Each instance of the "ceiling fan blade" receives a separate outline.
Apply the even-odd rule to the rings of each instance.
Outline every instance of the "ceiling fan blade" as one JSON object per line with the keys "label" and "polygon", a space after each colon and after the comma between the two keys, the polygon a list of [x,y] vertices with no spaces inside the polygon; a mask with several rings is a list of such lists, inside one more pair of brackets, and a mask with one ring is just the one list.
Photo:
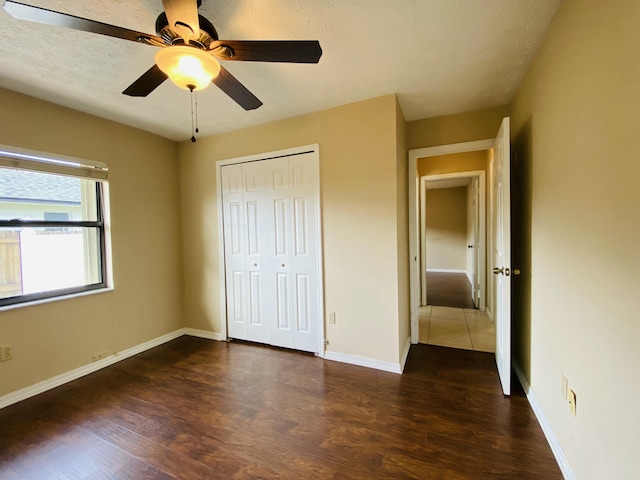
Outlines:
{"label": "ceiling fan blade", "polygon": [[165,81],[169,77],[164,73],[156,65],[154,65],[121,93],[134,97],[145,97],[149,94]]}
{"label": "ceiling fan blade", "polygon": [[210,49],[213,54],[223,59],[229,60],[248,61],[275,62],[302,63],[317,63],[322,55],[322,50],[318,40],[300,41],[291,41],[287,40],[271,41],[251,41],[219,40],[211,43]]}
{"label": "ceiling fan blade", "polygon": [[219,75],[213,79],[213,83],[217,86],[238,104],[246,110],[251,110],[256,109],[264,104],[256,97],[241,83],[225,69],[221,67]]}
{"label": "ceiling fan blade", "polygon": [[88,19],[29,5],[24,4],[10,0],[6,0],[4,8],[9,14],[18,19],[90,32],[137,42],[141,42],[151,44],[155,42],[163,45],[164,43],[162,39],[156,36],[119,27]]}
{"label": "ceiling fan blade", "polygon": [[183,38],[187,40],[191,38],[199,38],[199,27],[198,6],[196,0],[163,0],[163,5],[168,21],[170,27]]}

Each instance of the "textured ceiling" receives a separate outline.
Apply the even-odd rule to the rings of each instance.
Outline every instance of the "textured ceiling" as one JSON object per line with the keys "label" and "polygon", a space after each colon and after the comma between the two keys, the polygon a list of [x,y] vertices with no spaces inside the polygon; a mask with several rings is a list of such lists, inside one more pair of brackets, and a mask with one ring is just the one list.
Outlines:
{"label": "textured ceiling", "polygon": [[[500,105],[509,104],[561,0],[204,0],[199,12],[214,24],[221,39],[236,40],[289,39],[318,39],[324,51],[319,65],[240,62],[224,62],[224,66],[265,103],[261,108],[247,113],[213,85],[198,94],[200,135],[204,136],[307,113],[396,92],[407,121]],[[156,48],[109,37],[17,20],[0,9],[0,86],[25,94],[159,134],[177,141],[191,137],[189,94],[167,81],[146,98],[131,98],[120,93],[153,64]],[[153,34],[155,19],[162,9],[162,0],[19,0],[23,2]]]}

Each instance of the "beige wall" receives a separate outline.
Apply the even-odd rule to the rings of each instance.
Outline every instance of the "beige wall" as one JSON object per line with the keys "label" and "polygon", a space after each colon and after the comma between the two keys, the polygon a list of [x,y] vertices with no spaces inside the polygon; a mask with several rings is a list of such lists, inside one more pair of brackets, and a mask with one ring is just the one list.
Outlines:
{"label": "beige wall", "polygon": [[215,161],[315,143],[320,143],[321,195],[323,236],[325,312],[336,312],[336,325],[326,325],[326,335],[329,340],[328,350],[397,363],[400,357],[399,318],[406,293],[398,291],[406,266],[399,265],[404,247],[397,245],[407,240],[399,234],[404,228],[405,207],[397,204],[403,196],[398,178],[404,175],[398,162],[399,150],[397,135],[399,122],[396,98],[391,95],[294,118],[200,139],[197,143],[185,142],[179,145],[182,225],[183,229],[185,319],[188,327],[221,333],[220,292],[222,273],[218,255],[218,246]]}
{"label": "beige wall", "polygon": [[[488,150],[442,155],[417,159],[417,167],[419,176],[436,175],[455,173],[470,171],[486,171],[488,164]],[[496,129],[493,135],[495,137],[498,130]]]}
{"label": "beige wall", "polygon": [[[640,4],[635,0],[608,2],[595,0],[565,0],[560,6],[546,38],[513,102],[512,136],[515,185],[514,257],[524,274],[514,282],[515,357],[525,373],[536,398],[560,442],[578,479],[631,479],[639,476],[640,415],[637,404],[640,393],[638,381],[640,325],[638,303],[640,260],[640,203],[637,192],[640,175],[638,126],[640,122],[640,43],[638,39]],[[560,374],[566,375],[577,396],[577,416],[573,418],[560,394]]]}
{"label": "beige wall", "polygon": [[470,112],[430,118],[407,122],[406,139],[408,150],[473,141],[491,139],[496,137],[502,118],[509,116],[509,106],[501,106]]}
{"label": "beige wall", "polygon": [[467,187],[462,187],[451,188],[431,189],[426,190],[425,205],[426,240],[426,262],[427,270],[466,270],[467,207]]}
{"label": "beige wall", "polygon": [[0,89],[0,144],[107,162],[110,169],[111,222],[115,291],[0,311],[0,340],[13,345],[14,359],[0,364],[0,396],[90,363],[93,354],[105,350],[110,353],[123,350],[181,328],[178,202],[177,175],[177,151],[173,142],[138,130]]}

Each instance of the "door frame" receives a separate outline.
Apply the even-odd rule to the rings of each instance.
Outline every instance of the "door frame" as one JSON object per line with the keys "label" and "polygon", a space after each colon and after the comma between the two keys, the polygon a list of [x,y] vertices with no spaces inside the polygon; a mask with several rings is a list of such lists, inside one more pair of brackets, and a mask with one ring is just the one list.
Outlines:
{"label": "door frame", "polygon": [[487,294],[486,263],[486,188],[485,182],[487,177],[485,170],[475,170],[454,173],[420,176],[419,186],[420,204],[419,208],[420,222],[420,246],[419,250],[420,268],[420,283],[421,289],[420,304],[427,297],[426,284],[426,251],[425,247],[426,229],[426,197],[425,193],[427,182],[460,178],[468,178],[472,179],[477,178],[479,181],[479,203],[476,207],[479,211],[479,215],[478,236],[480,240],[478,245],[479,265],[479,270],[477,274],[482,293],[480,299],[479,310],[485,311]]}
{"label": "door frame", "polygon": [[[220,302],[221,336],[224,341],[228,340],[227,315],[226,303],[227,299],[226,278],[225,274],[226,268],[224,250],[223,200],[221,178],[221,170],[223,166],[298,155],[312,153],[320,174],[320,149],[318,143],[286,149],[226,159],[216,161],[216,202],[218,233],[218,254],[220,274]],[[316,193],[317,242],[318,293],[318,310],[317,315],[319,338],[318,355],[323,358],[325,353],[324,296],[324,281],[322,240],[323,236],[321,210],[321,178],[318,174],[318,187]]]}
{"label": "door frame", "polygon": [[420,304],[420,252],[419,207],[418,203],[419,197],[419,178],[417,170],[417,162],[419,158],[423,158],[448,154],[469,152],[474,151],[492,149],[496,138],[482,140],[415,149],[409,150],[408,157],[409,229],[410,275],[410,312],[411,342],[416,345],[419,340],[418,311]]}

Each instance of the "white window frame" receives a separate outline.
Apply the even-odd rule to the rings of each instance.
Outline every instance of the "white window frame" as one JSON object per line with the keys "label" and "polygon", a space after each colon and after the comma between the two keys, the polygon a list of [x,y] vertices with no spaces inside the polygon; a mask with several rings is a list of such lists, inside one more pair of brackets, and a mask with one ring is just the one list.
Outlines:
{"label": "white window frame", "polygon": [[[87,221],[83,220],[56,221],[48,220],[0,220],[0,227],[74,227],[95,228],[98,232],[98,248],[96,265],[99,269],[99,282],[75,287],[13,296],[0,299],[0,310],[38,302],[47,301],[113,289],[112,275],[109,212],[108,167],[106,163],[86,160],[44,152],[28,150],[13,146],[0,145],[0,168],[5,168],[67,176],[96,181],[96,220]],[[94,268],[93,264],[88,268]]]}

